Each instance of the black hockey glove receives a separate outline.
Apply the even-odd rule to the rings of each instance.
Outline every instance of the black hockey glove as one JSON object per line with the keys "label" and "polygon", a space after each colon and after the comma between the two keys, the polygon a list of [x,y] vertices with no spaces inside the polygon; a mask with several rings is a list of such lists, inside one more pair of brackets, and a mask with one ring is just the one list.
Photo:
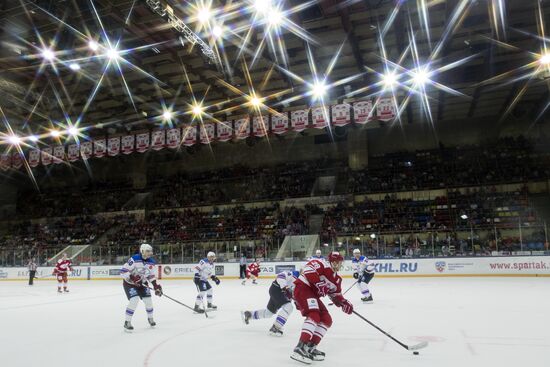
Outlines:
{"label": "black hockey glove", "polygon": [[195,274],[194,277],[194,282],[197,286],[200,285],[200,276],[199,274]]}
{"label": "black hockey glove", "polygon": [[356,271],[354,274],[353,272],[353,277],[354,279],[358,279],[359,277],[359,275]]}
{"label": "black hockey glove", "polygon": [[213,282],[217,285],[221,284],[220,283],[220,279],[217,276],[213,275],[212,274],[211,278]]}

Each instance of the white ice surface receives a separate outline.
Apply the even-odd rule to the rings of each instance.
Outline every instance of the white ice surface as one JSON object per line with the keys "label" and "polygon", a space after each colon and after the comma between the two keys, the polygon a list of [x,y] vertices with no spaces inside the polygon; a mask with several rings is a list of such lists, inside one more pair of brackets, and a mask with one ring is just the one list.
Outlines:
{"label": "white ice surface", "polygon": [[[122,329],[126,301],[120,281],[74,281],[70,283],[71,293],[57,295],[55,282],[39,281],[32,288],[21,282],[0,282],[0,311],[2,327],[0,334],[1,365],[10,367],[25,366],[118,367],[159,366],[215,366],[234,367],[253,364],[261,366],[300,366],[288,357],[298,339],[302,318],[296,311],[290,317],[283,338],[270,337],[267,332],[273,320],[254,321],[247,327],[241,322],[239,310],[262,308],[267,304],[270,280],[264,278],[256,287],[249,283],[244,288],[237,280],[223,280],[219,287],[214,286],[214,302],[220,307],[212,320],[196,314],[165,298],[154,297],[156,329],[149,328],[141,301],[132,321],[136,330],[130,335]],[[420,366],[425,367],[550,366],[550,278],[421,278],[375,279],[371,285],[376,303],[365,305],[360,303],[358,290],[353,289],[347,294],[359,312],[406,343],[413,344],[426,339],[431,344],[414,356],[355,316],[344,315],[339,309],[330,309],[335,321],[319,348],[327,353],[327,361],[314,363],[329,366]],[[195,287],[192,281],[162,281],[166,294],[190,305],[194,303]],[[344,288],[351,284],[351,279],[344,279]]]}

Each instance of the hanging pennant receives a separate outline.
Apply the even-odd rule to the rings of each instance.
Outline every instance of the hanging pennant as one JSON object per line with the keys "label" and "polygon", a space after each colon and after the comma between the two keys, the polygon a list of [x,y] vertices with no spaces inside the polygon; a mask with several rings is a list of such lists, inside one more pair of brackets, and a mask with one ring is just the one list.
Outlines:
{"label": "hanging pennant", "polygon": [[38,166],[40,162],[40,154],[41,154],[40,150],[36,149],[31,149],[28,154],[28,160],[29,166],[33,168]]}
{"label": "hanging pennant", "polygon": [[378,102],[376,107],[376,111],[377,119],[381,121],[388,121],[393,120],[396,116],[396,108],[393,102],[392,98],[380,98]]}
{"label": "hanging pennant", "polygon": [[77,161],[79,157],[79,146],[76,144],[72,144],[68,146],[67,151],[67,157],[68,161],[73,162]]}
{"label": "hanging pennant", "polygon": [[349,104],[338,104],[331,107],[332,123],[335,126],[345,126],[351,122],[351,110]]}
{"label": "hanging pennant", "polygon": [[312,110],[312,121],[313,127],[317,129],[321,129],[326,127],[328,126],[329,118],[329,112],[328,107],[324,106],[317,106],[319,107],[314,107]]}
{"label": "hanging pennant", "polygon": [[107,151],[109,156],[117,156],[120,152],[120,138],[119,136],[117,137],[112,137],[108,139]]}
{"label": "hanging pennant", "polygon": [[80,154],[83,160],[87,160],[91,158],[93,154],[93,143],[90,141],[85,141],[87,142],[82,142],[80,146]]}
{"label": "hanging pennant", "polygon": [[168,129],[166,133],[166,144],[168,148],[175,149],[179,147],[180,146],[181,138],[181,129],[177,128],[171,128],[173,129]]}
{"label": "hanging pennant", "polygon": [[61,164],[65,159],[65,150],[64,146],[60,145],[56,146],[54,146],[53,151],[53,163],[56,164]]}
{"label": "hanging pennant", "polygon": [[158,151],[158,150],[162,150],[165,146],[165,130],[156,130],[151,133],[151,145],[152,149]]}
{"label": "hanging pennant", "polygon": [[100,158],[105,156],[106,155],[107,147],[107,143],[105,138],[99,138],[101,139],[94,140],[93,144],[94,152],[94,156]]}
{"label": "hanging pennant", "polygon": [[217,140],[223,142],[225,142],[231,140],[233,136],[233,132],[232,125],[231,121],[224,121],[226,122],[221,122],[217,124]]}
{"label": "hanging pennant", "polygon": [[122,137],[121,145],[121,149],[122,153],[127,155],[133,153],[134,149],[135,137],[134,135],[126,135]]}
{"label": "hanging pennant", "polygon": [[182,132],[182,139],[183,143],[182,144],[186,146],[192,146],[196,144],[197,140],[197,129],[196,125],[188,125],[183,127]]}
{"label": "hanging pennant", "polygon": [[15,151],[12,156],[12,167],[15,169],[20,169],[23,165],[23,156],[18,152],[20,151]]}
{"label": "hanging pennant", "polygon": [[240,119],[235,120],[235,134],[237,139],[243,139],[247,138],[250,134],[250,120],[249,115],[245,117]]}
{"label": "hanging pennant", "polygon": [[288,115],[285,111],[281,113],[277,114],[271,116],[271,129],[273,133],[278,134],[282,134],[288,131],[289,127],[289,122]]}
{"label": "hanging pennant", "polygon": [[262,137],[266,135],[267,135],[269,128],[269,116],[267,115],[257,115],[253,116],[253,135],[257,137]]}
{"label": "hanging pennant", "polygon": [[53,150],[52,147],[49,146],[42,149],[41,154],[42,165],[46,166],[51,164],[52,162],[53,157],[52,154]]}
{"label": "hanging pennant", "polygon": [[201,125],[200,130],[200,142],[203,144],[208,144],[212,143],[215,138],[215,127],[213,123],[205,123]]}
{"label": "hanging pennant", "polygon": [[136,134],[135,139],[135,150],[140,153],[142,153],[146,152],[149,148],[149,141],[150,137],[148,132],[144,133]]}
{"label": "hanging pennant", "polygon": [[2,171],[6,171],[10,169],[11,167],[11,161],[12,157],[11,154],[7,153],[5,153],[0,156],[0,168]]}
{"label": "hanging pennant", "polygon": [[370,121],[374,120],[372,100],[365,101],[361,101],[353,103],[354,115],[354,122],[357,124],[365,124]]}
{"label": "hanging pennant", "polygon": [[308,119],[309,109],[304,109],[306,110],[299,110],[291,111],[291,121],[293,130],[298,132],[302,131],[306,129],[308,124]]}

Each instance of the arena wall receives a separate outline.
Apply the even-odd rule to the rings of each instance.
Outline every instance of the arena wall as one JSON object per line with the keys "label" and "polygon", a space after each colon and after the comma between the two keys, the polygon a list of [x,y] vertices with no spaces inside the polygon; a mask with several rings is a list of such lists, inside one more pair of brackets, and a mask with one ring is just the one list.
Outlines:
{"label": "arena wall", "polygon": [[[550,256],[519,256],[517,257],[456,258],[404,259],[376,260],[375,269],[378,277],[478,277],[495,276],[520,277],[524,276],[533,277],[550,277]],[[120,280],[120,266],[114,265],[110,266],[76,266],[70,277],[71,280]],[[159,278],[164,279],[189,279],[193,277],[195,264],[162,264],[158,266]],[[266,262],[261,265],[261,276],[270,277],[281,271],[288,270],[298,270],[306,262]],[[0,268],[0,281],[25,280],[29,278],[27,268]],[[216,274],[221,278],[235,279],[239,276],[239,263],[218,263],[215,268]],[[52,274],[53,267],[39,267],[37,274],[38,280],[55,280]],[[345,277],[352,277],[351,262],[347,260],[341,273]]]}

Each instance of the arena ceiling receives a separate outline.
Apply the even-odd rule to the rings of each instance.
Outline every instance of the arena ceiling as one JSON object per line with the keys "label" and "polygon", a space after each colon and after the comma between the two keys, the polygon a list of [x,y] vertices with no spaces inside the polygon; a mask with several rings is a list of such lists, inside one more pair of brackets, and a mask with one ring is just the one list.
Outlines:
{"label": "arena ceiling", "polygon": [[[219,120],[255,109],[289,110],[301,106],[393,94],[399,109],[398,123],[421,123],[478,118],[496,122],[513,116],[541,120],[550,99],[546,80],[550,75],[550,54],[546,50],[548,42],[546,24],[550,10],[549,1],[461,0],[421,0],[411,1],[359,0],[337,1],[262,0],[208,1],[97,0],[47,1],[6,0],[0,6],[0,104],[4,125],[1,129],[6,144],[14,134],[23,137],[46,133],[50,128],[86,129],[91,136],[98,129],[139,129],[169,122],[188,122],[197,117]],[[206,44],[202,48],[190,41],[195,35]],[[180,32],[183,23],[193,32],[186,35]],[[169,20],[178,20],[179,30]]]}

